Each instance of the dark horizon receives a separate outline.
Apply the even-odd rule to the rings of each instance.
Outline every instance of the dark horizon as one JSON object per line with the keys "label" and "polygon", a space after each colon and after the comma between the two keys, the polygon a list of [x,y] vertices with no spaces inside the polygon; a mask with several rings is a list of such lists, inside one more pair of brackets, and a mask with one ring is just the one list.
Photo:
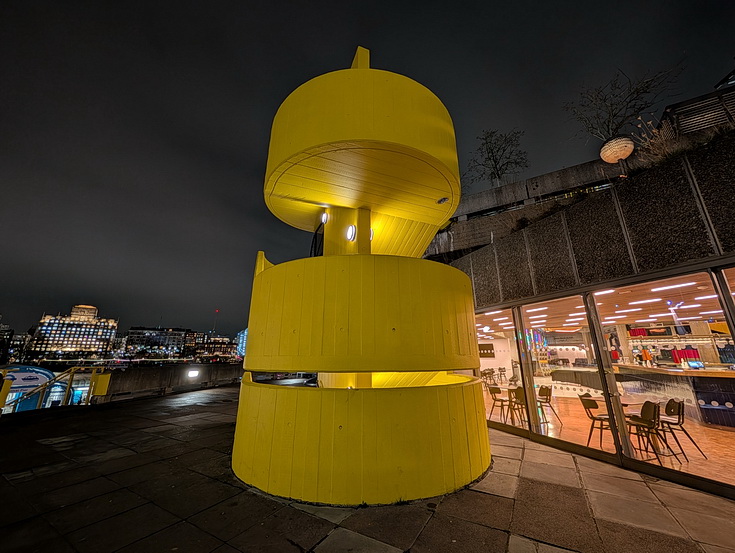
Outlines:
{"label": "dark horizon", "polygon": [[603,84],[619,69],[635,77],[685,62],[676,91],[661,106],[706,93],[733,68],[735,5],[724,2],[696,3],[677,1],[655,6],[623,1],[604,13],[586,3],[489,5],[481,2],[464,9],[447,10],[445,3],[425,2],[420,11],[391,4],[290,6],[286,11],[265,3],[189,3],[23,2],[13,0],[0,4],[0,118],[0,167],[3,270],[0,274],[0,315],[19,334],[38,322],[43,312],[67,314],[74,304],[95,304],[101,317],[119,319],[121,332],[132,326],[180,327],[211,331],[215,309],[220,309],[217,331],[232,336],[246,327],[255,254],[262,249],[274,264],[309,255],[310,235],[282,223],[266,209],[262,193],[270,126],[278,106],[298,85],[320,74],[349,67],[356,45],[370,48],[373,67],[407,75],[431,89],[446,105],[454,120],[460,164],[463,170],[482,129],[525,130],[522,147],[528,151],[530,166],[521,179],[596,159],[600,143],[575,137],[579,128],[561,108],[584,85]]}

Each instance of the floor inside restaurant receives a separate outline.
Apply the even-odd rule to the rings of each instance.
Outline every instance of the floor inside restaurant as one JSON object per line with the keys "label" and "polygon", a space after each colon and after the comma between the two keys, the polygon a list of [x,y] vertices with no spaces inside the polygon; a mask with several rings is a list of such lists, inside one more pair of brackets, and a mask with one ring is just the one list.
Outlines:
{"label": "floor inside restaurant", "polygon": [[[229,466],[237,405],[238,387],[227,387],[97,407],[45,411],[0,417],[0,498],[0,551],[7,552],[217,552],[435,552],[477,552],[550,553],[558,552],[735,553],[735,502],[541,445],[497,430],[489,430],[493,459],[492,471],[467,489],[441,497],[392,506],[356,508],[319,507],[267,496],[237,481]],[[576,431],[586,439],[590,424],[570,411],[568,420],[580,418],[577,431],[571,423],[564,424],[564,439]]]}
{"label": "floor inside restaurant", "polygon": [[[663,447],[660,457],[662,465],[668,468],[735,485],[735,472],[732,468],[732,460],[735,453],[735,428],[703,423],[687,418],[684,426],[699,447],[707,456],[706,460],[691,441],[679,431],[677,437],[686,456],[681,453],[679,448],[667,432],[666,438],[676,457]],[[550,402],[559,418],[557,418],[548,406],[544,406],[546,421],[542,426],[542,430],[547,436],[586,446],[590,434],[591,422],[577,397],[560,397],[554,396]],[[610,430],[603,430],[602,435],[602,448],[600,448],[600,431],[596,428],[591,436],[590,447],[614,453],[615,448]],[[497,404],[490,419],[496,422],[512,423],[510,417],[502,417]],[[637,458],[659,465],[658,461],[649,448],[649,452],[637,453]],[[493,404],[492,397],[485,393],[486,412],[490,414]],[[514,420],[514,426],[525,426],[525,421]],[[632,444],[637,446],[637,438],[633,435]],[[601,410],[604,411],[604,403],[600,400]],[[544,416],[539,409],[540,420]]]}

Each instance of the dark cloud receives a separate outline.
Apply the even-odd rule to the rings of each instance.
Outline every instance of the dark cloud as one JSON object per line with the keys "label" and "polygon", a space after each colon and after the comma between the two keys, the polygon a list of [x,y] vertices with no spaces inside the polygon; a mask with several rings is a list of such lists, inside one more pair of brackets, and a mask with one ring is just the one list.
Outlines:
{"label": "dark cloud", "polygon": [[465,162],[483,128],[523,128],[531,165],[527,177],[594,158],[598,145],[572,138],[577,129],[560,108],[581,85],[602,82],[619,68],[636,75],[669,66],[684,58],[688,66],[680,81],[680,99],[707,92],[731,68],[735,45],[731,28],[735,9],[730,2],[552,2],[368,3],[180,2],[103,2],[7,0],[0,5],[0,222],[1,226],[0,309],[4,321],[21,330],[36,322],[43,312],[67,312],[72,303],[95,303],[103,316],[119,317],[122,325],[178,325],[202,329],[212,328],[214,308],[221,308],[217,329],[232,334],[246,325],[255,252],[262,248],[275,263],[307,255],[311,236],[279,222],[264,206],[262,191],[270,125],[277,107],[294,88],[316,75],[348,66],[358,43],[372,49],[373,66],[405,74],[428,86],[444,101],[454,118],[461,162]]}

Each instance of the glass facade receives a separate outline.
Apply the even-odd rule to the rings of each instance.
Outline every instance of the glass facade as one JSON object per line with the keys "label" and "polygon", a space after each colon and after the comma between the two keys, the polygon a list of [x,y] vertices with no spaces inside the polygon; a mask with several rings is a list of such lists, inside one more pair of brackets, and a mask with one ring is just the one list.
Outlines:
{"label": "glass facade", "polygon": [[735,283],[735,267],[719,271],[700,272],[644,282],[503,309],[487,310],[476,315],[488,420],[492,423],[520,427],[536,434],[619,456],[624,464],[629,459],[735,486],[735,476],[729,467],[735,450],[735,346],[731,329]]}

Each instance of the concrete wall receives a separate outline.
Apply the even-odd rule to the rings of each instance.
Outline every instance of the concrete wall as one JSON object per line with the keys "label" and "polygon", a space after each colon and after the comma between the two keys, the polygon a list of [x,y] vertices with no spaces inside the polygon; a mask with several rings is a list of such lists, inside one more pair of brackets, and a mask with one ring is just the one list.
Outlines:
{"label": "concrete wall", "polygon": [[[107,395],[96,397],[96,403],[102,403],[155,395],[199,389],[220,385],[230,384],[238,382],[243,373],[242,365],[238,363],[232,364],[195,364],[170,364],[137,366],[113,370]],[[198,375],[194,377],[187,376],[190,371],[198,371]]]}
{"label": "concrete wall", "polygon": [[[476,307],[481,308],[612,281],[623,278],[671,269],[735,262],[735,133],[729,133],[698,149],[624,179],[619,179],[608,189],[589,194],[544,216],[522,229],[486,241],[486,245],[451,263],[473,278]],[[491,234],[497,226],[496,215],[472,219],[476,236]]]}

